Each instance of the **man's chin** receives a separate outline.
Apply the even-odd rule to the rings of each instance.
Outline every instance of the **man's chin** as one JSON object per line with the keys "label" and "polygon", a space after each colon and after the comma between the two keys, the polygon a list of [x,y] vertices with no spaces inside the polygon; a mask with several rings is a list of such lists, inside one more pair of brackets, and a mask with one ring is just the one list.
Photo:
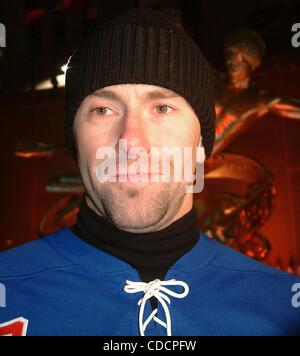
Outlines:
{"label": "man's chin", "polygon": [[157,230],[157,227],[163,218],[164,214],[153,214],[153,212],[148,212],[143,213],[139,212],[139,207],[136,203],[134,206],[127,207],[124,209],[118,211],[114,211],[110,212],[110,216],[115,225],[120,229],[125,231],[137,233],[145,233]]}
{"label": "man's chin", "polygon": [[168,204],[156,204],[152,201],[158,200],[149,196],[146,191],[139,189],[135,187],[131,187],[118,194],[115,194],[108,199],[102,200],[103,207],[106,214],[119,229],[131,232],[147,232],[154,231],[158,228],[168,209]]}
{"label": "man's chin", "polygon": [[[172,216],[172,210],[177,211],[176,207],[181,205],[184,197],[184,189],[181,190],[178,184],[174,185],[162,183],[118,183],[108,182],[97,188],[97,197],[95,200],[101,203],[101,210],[116,226],[122,230],[133,232],[149,232],[158,230],[166,223],[169,215]],[[170,211],[171,205],[175,208]]]}

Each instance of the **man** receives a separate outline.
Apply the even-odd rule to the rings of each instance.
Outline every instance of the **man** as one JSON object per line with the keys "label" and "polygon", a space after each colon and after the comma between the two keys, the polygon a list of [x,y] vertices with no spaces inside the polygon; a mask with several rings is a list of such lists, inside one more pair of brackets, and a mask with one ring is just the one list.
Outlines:
{"label": "man", "polygon": [[[0,258],[0,281],[6,288],[7,307],[1,309],[0,318],[2,333],[36,335],[289,335],[300,333],[300,311],[296,307],[297,278],[272,269],[227,248],[197,231],[193,197],[188,189],[194,181],[187,179],[151,180],[164,177],[165,169],[145,170],[146,165],[138,172],[132,168],[137,159],[137,152],[145,153],[143,160],[152,156],[152,148],[175,147],[181,151],[188,147],[192,148],[192,155],[187,163],[192,163],[193,172],[203,160],[197,153],[202,143],[207,159],[213,148],[215,119],[211,69],[195,43],[182,31],[153,10],[135,9],[102,26],[75,51],[68,64],[66,83],[66,140],[72,154],[76,157],[86,193],[81,205],[76,225],[39,240],[2,254]],[[179,169],[172,157],[170,178],[174,178]],[[109,162],[104,160],[103,148],[108,152]],[[164,167],[161,160],[158,168]]]}

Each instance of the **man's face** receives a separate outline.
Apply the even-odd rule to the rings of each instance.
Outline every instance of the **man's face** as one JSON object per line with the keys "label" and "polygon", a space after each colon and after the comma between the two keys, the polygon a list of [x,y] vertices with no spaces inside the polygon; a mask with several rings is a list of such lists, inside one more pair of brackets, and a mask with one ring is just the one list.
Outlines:
{"label": "man's face", "polygon": [[[192,147],[193,151],[192,166],[195,170],[195,150],[198,145],[200,134],[200,125],[197,117],[193,110],[184,98],[169,90],[161,87],[142,84],[123,84],[106,87],[86,97],[77,111],[74,122],[74,137],[78,152],[78,163],[81,175],[87,194],[87,204],[99,214],[108,218],[121,229],[133,232],[148,232],[158,230],[166,226],[191,209],[192,205],[192,195],[185,192],[187,184],[184,180],[177,182],[172,179],[168,182],[154,182],[150,179],[146,182],[133,182],[129,179],[125,182],[115,181],[101,182],[97,177],[97,169],[101,160],[97,159],[97,152],[107,146],[116,154],[117,162],[116,176],[121,175],[119,153],[124,149],[119,140],[126,140],[128,153],[131,149],[142,147],[151,162],[151,147],[157,147],[180,148],[183,153],[184,147]],[[128,159],[127,165],[134,163],[135,159]],[[152,171],[149,163],[148,173],[162,173]],[[171,179],[174,173],[171,169]]]}

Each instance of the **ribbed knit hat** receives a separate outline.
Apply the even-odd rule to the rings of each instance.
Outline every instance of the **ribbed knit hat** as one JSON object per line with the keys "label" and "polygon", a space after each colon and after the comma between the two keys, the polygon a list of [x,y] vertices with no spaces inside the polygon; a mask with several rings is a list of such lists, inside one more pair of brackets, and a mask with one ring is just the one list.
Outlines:
{"label": "ribbed knit hat", "polygon": [[103,24],[75,50],[68,63],[65,92],[66,99],[65,130],[66,144],[70,153],[74,155],[76,151],[73,138],[73,124],[75,115],[83,99],[93,92],[107,86],[122,84],[148,84],[163,87],[173,91],[185,98],[194,110],[200,122],[201,127],[202,143],[205,149],[206,159],[210,156],[213,147],[215,136],[215,111],[213,74],[210,66],[197,45],[184,31],[171,22],[160,12],[145,8],[136,8]]}

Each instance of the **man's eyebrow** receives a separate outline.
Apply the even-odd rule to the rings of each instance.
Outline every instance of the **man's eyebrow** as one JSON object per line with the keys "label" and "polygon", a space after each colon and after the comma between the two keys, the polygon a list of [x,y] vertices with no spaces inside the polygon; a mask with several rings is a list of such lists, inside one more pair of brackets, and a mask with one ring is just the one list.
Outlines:
{"label": "man's eyebrow", "polygon": [[153,99],[157,99],[174,98],[179,98],[180,96],[180,95],[174,92],[170,91],[168,91],[154,90],[149,92],[148,92],[144,94],[145,99],[149,99],[149,100]]}
{"label": "man's eyebrow", "polygon": [[122,99],[119,95],[113,92],[106,90],[100,90],[93,93],[91,94],[94,96],[98,96],[96,97],[111,99],[117,101],[121,101]]}
{"label": "man's eyebrow", "polygon": [[[142,98],[145,100],[162,99],[174,98],[178,98],[181,96],[180,95],[174,92],[165,90],[166,91],[157,90],[153,90],[142,94]],[[118,94],[108,90],[101,90],[94,92],[92,95],[102,98],[112,99],[113,100],[118,101],[122,101],[122,97],[118,95]]]}

